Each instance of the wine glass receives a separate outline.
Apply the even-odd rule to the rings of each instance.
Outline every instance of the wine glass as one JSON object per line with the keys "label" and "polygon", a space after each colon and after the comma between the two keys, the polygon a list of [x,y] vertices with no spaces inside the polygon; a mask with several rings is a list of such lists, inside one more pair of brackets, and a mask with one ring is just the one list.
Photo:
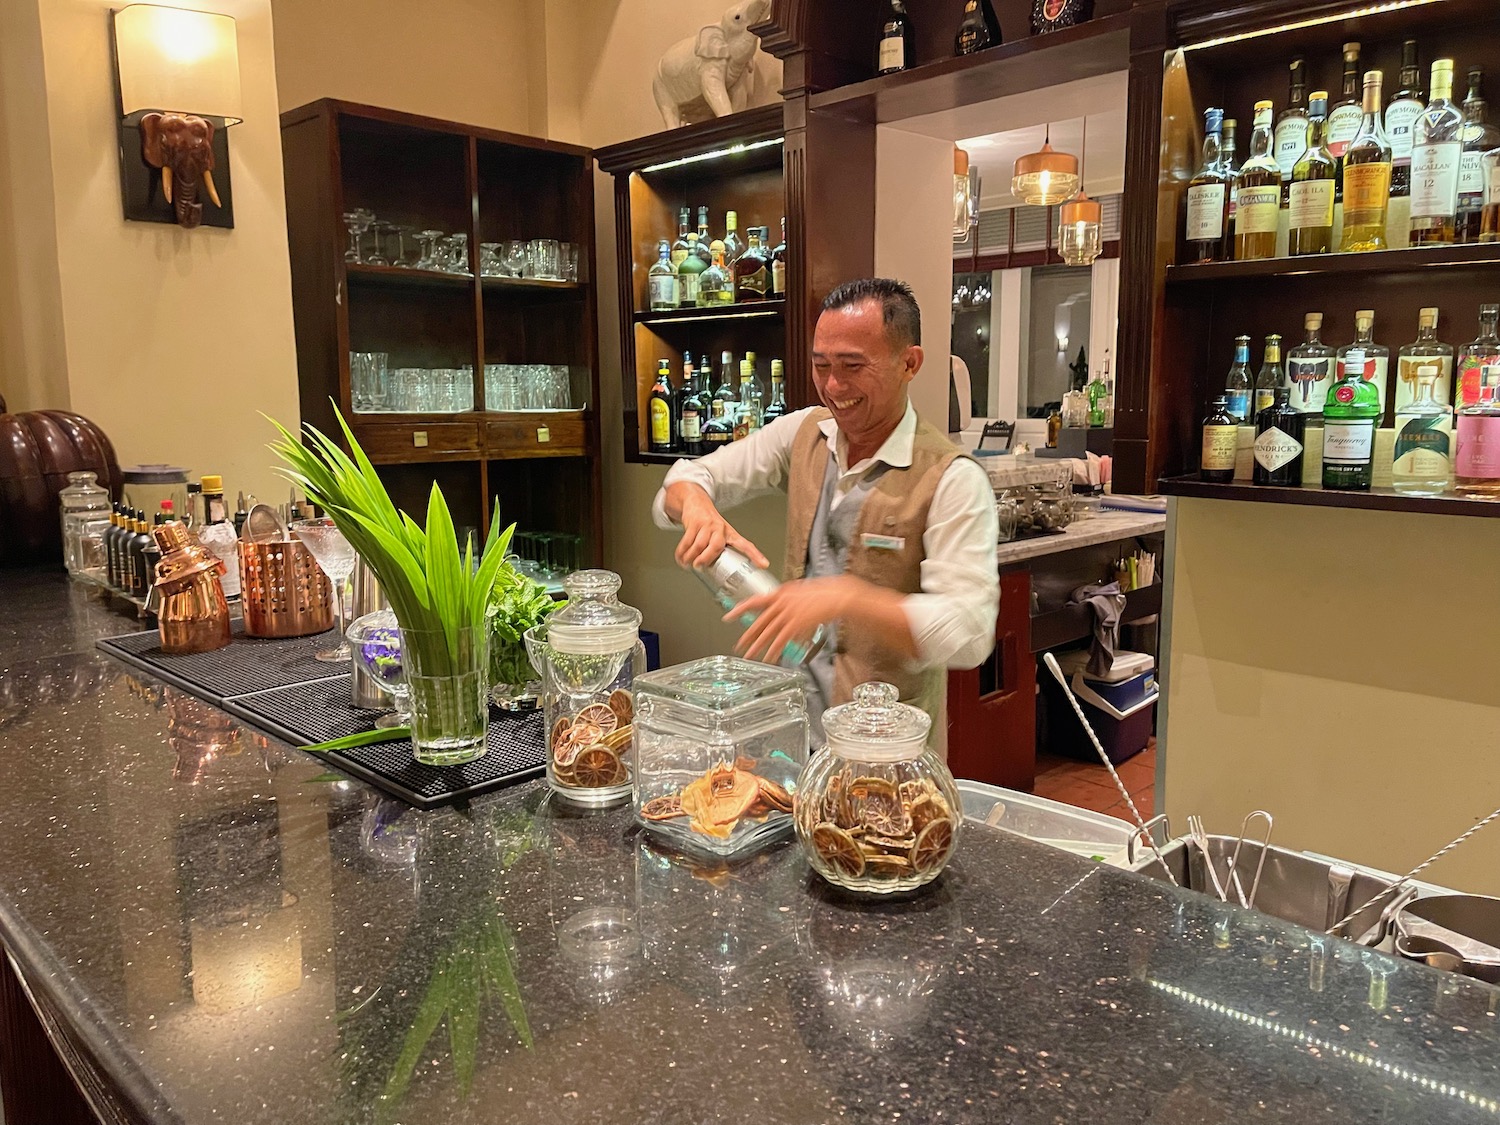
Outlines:
{"label": "wine glass", "polygon": [[363,263],[360,248],[360,241],[369,225],[369,213],[362,209],[357,209],[353,211],[344,213],[342,217],[348,232],[348,242],[346,246],[345,262]]}
{"label": "wine glass", "polygon": [[440,267],[437,260],[437,242],[443,235],[443,231],[430,229],[418,232],[417,237],[422,246],[421,254],[414,268],[426,270],[438,270]]}
{"label": "wine glass", "polygon": [[316,659],[327,662],[345,662],[351,660],[351,649],[345,637],[344,616],[344,587],[356,564],[356,553],[332,518],[323,517],[294,521],[288,527],[293,536],[304,545],[333,584],[339,642],[335,648],[316,653]]}
{"label": "wine glass", "polygon": [[389,608],[368,613],[356,619],[348,628],[347,637],[352,649],[352,657],[369,675],[380,691],[391,696],[394,713],[380,716],[376,721],[377,728],[409,726],[411,721],[410,695],[402,660],[402,637],[396,616]]}

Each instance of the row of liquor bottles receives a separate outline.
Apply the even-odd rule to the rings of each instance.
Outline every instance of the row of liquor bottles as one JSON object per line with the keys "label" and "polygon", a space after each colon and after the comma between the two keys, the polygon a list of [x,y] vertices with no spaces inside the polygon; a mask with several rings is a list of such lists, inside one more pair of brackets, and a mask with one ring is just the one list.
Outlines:
{"label": "row of liquor bottles", "polygon": [[713,387],[714,373],[706,354],[695,365],[691,353],[684,353],[679,382],[674,382],[670,359],[659,360],[657,374],[648,399],[648,443],[652,453],[697,456],[744,438],[789,411],[785,396],[783,360],[770,361],[770,400],[762,392],[757,375],[756,353],[747,351],[737,368],[732,351],[721,352],[718,387]]}
{"label": "row of liquor bottles", "polygon": [[132,597],[145,599],[154,583],[156,563],[160,560],[161,552],[151,532],[152,526],[160,526],[173,517],[169,500],[151,520],[143,509],[132,509],[118,503],[114,505],[109,524],[103,533],[103,547],[106,561],[105,580],[110,587]]}
{"label": "row of liquor bottles", "polygon": [[[1321,484],[1326,490],[1370,490],[1378,457],[1390,471],[1390,484],[1397,492],[1433,496],[1449,492],[1470,497],[1500,499],[1500,361],[1482,368],[1477,400],[1457,411],[1435,396],[1438,368],[1429,362],[1417,366],[1413,401],[1397,409],[1394,429],[1380,431],[1382,410],[1374,384],[1365,379],[1365,353],[1354,347],[1339,362],[1339,379],[1329,392],[1320,417],[1297,410],[1290,400],[1291,388],[1278,386],[1270,404],[1255,414],[1251,481],[1260,485],[1298,486],[1308,483],[1305,462],[1311,448],[1321,451]],[[1242,420],[1230,411],[1226,395],[1216,397],[1203,424],[1200,476],[1207,481],[1226,483],[1236,478]]]}
{"label": "row of liquor bottles", "polygon": [[1192,261],[1259,260],[1285,256],[1494,241],[1500,238],[1500,131],[1488,121],[1480,66],[1468,70],[1468,93],[1460,107],[1452,99],[1454,60],[1441,58],[1432,63],[1430,95],[1421,91],[1416,41],[1404,43],[1401,87],[1382,111],[1383,72],[1370,69],[1359,79],[1359,43],[1344,44],[1344,95],[1333,103],[1325,90],[1304,97],[1304,59],[1292,60],[1290,101],[1273,125],[1273,102],[1256,102],[1250,157],[1237,164],[1235,125],[1218,106],[1205,110],[1205,136],[1200,164],[1188,187],[1184,230]]}
{"label": "row of liquor bottles", "polygon": [[767,227],[750,227],[742,244],[738,232],[738,217],[736,211],[726,211],[724,235],[715,238],[709,231],[709,207],[698,207],[698,228],[694,232],[689,225],[690,208],[682,207],[679,212],[679,234],[675,243],[662,238],[658,243],[658,260],[648,269],[648,303],[651,311],[668,311],[680,308],[723,306],[785,297],[787,255],[784,216],[781,221],[781,241],[772,248]]}
{"label": "row of liquor bottles", "polygon": [[[888,9],[878,42],[876,61],[877,73],[882,75],[900,72],[919,65],[915,47],[916,32],[906,0],[887,0]],[[954,57],[968,55],[1004,43],[1001,26],[990,0],[965,0],[954,38]],[[1033,35],[1059,30],[1087,20],[1093,15],[1093,0],[1032,0],[1030,27]]]}
{"label": "row of liquor bottles", "polygon": [[1302,414],[1321,414],[1334,388],[1336,375],[1356,350],[1361,357],[1363,379],[1371,384],[1383,418],[1389,400],[1397,413],[1417,398],[1418,372],[1429,365],[1434,371],[1433,394],[1439,402],[1461,409],[1479,403],[1484,368],[1500,363],[1499,304],[1480,305],[1478,336],[1456,349],[1436,336],[1441,311],[1435,307],[1421,308],[1416,339],[1397,350],[1396,378],[1392,389],[1390,374],[1391,349],[1374,339],[1375,311],[1359,310],[1355,315],[1355,336],[1351,343],[1336,348],[1322,341],[1323,313],[1310,311],[1304,315],[1304,339],[1282,355],[1282,334],[1266,335],[1261,366],[1252,377],[1249,335],[1236,336],[1234,359],[1223,384],[1227,411],[1246,423],[1270,405],[1277,389],[1287,389],[1290,408]]}

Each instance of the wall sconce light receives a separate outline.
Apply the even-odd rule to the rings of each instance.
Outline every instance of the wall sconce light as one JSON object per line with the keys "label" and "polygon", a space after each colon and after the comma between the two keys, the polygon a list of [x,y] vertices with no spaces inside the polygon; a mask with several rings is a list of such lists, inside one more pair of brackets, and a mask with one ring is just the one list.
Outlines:
{"label": "wall sconce light", "polygon": [[139,221],[174,222],[188,229],[205,224],[232,229],[233,217],[226,128],[241,121],[241,96],[235,21],[230,16],[148,4],[133,4],[110,13],[120,118],[119,149],[124,217]]}
{"label": "wall sconce light", "polygon": [[1065,335],[1058,335],[1056,338],[1058,354],[1065,354],[1067,350],[1069,341],[1069,337]]}

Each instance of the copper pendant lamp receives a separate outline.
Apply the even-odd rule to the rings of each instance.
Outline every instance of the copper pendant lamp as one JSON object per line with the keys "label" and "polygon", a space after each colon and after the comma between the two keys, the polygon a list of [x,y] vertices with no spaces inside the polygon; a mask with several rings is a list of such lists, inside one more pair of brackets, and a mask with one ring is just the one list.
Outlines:
{"label": "copper pendant lamp", "polygon": [[1083,120],[1083,139],[1078,192],[1060,207],[1058,242],[1059,253],[1065,263],[1073,266],[1092,265],[1102,252],[1102,209],[1099,203],[1089,197],[1082,185],[1082,169],[1086,160],[1087,115]]}
{"label": "copper pendant lamp", "polygon": [[1027,154],[1015,160],[1012,183],[1012,194],[1021,202],[1028,205],[1050,206],[1062,203],[1078,190],[1080,181],[1078,159],[1070,154],[1055,152],[1050,145],[1050,126],[1049,122],[1042,150]]}

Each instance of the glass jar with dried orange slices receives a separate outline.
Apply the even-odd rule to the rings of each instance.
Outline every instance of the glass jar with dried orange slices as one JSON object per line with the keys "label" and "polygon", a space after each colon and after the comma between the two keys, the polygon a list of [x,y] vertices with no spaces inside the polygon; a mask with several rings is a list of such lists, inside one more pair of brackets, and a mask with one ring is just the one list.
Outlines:
{"label": "glass jar with dried orange slices", "polygon": [[525,633],[529,653],[543,677],[543,702],[548,742],[547,777],[554,790],[567,799],[584,805],[603,806],[626,800],[631,794],[634,707],[630,689],[635,673],[644,670],[644,651],[639,640],[640,612],[618,602],[619,576],[606,570],[588,570],[571,573],[563,582],[569,598],[568,605]]}
{"label": "glass jar with dried orange slices", "polygon": [[636,776],[634,794],[636,818],[647,831],[681,851],[723,858],[747,854],[789,834],[795,782],[807,760],[809,732],[803,677],[798,670],[718,655],[640,676],[635,682]]}
{"label": "glass jar with dried orange slices", "polygon": [[932,719],[923,711],[899,702],[895,686],[874,681],[856,686],[853,701],[828,710],[822,719],[829,745],[812,758],[799,780],[794,809],[795,829],[812,867],[826,880],[845,889],[880,894],[914,890],[936,878],[952,858],[963,821],[959,798],[951,772],[926,744]]}

